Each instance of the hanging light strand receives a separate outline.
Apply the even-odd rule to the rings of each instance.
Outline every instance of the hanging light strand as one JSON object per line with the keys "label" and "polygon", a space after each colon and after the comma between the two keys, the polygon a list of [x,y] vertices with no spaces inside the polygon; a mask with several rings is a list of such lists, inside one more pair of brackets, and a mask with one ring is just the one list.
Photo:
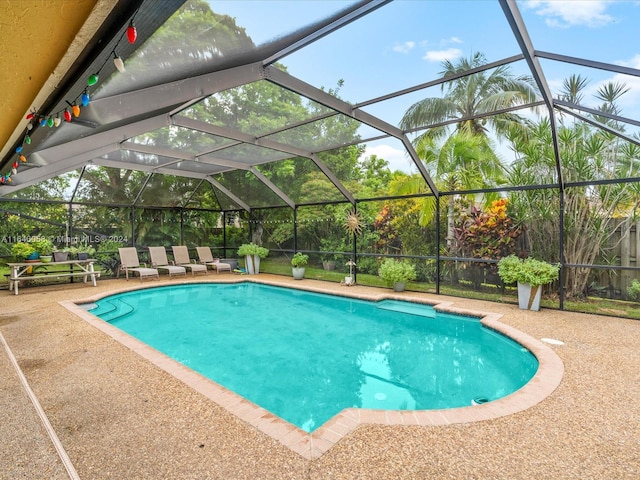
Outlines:
{"label": "hanging light strand", "polygon": [[[41,127],[47,127],[51,128],[60,126],[62,122],[61,115],[66,122],[72,122],[73,118],[81,116],[81,106],[86,107],[90,104],[91,98],[88,88],[94,86],[99,82],[100,74],[112,57],[109,55],[102,65],[95,73],[90,75],[87,79],[87,85],[82,94],[70,101],[65,99],[65,101],[69,107],[62,110],[45,115],[40,114],[34,109],[27,114],[25,118],[29,121],[27,125],[25,134],[21,143],[15,151],[19,161],[24,163],[27,162],[27,158],[23,152],[23,146],[31,144],[31,132],[35,124]],[[130,20],[127,28],[123,30],[116,43],[116,48],[112,51],[114,67],[121,73],[125,72],[124,62],[120,56],[115,52],[126,35],[128,43],[133,44],[137,39],[137,30],[134,24],[134,21],[140,9],[136,9]],[[4,174],[0,174],[0,184],[7,184],[12,182],[11,176],[17,174],[19,165],[18,161],[12,162],[10,171]]]}

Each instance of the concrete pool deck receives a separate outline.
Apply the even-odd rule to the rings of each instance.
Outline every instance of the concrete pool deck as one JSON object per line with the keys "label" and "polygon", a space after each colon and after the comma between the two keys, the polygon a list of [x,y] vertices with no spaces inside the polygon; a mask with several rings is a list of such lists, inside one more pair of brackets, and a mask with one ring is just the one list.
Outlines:
{"label": "concrete pool deck", "polygon": [[[629,320],[546,310],[535,313],[521,311],[516,306],[433,295],[404,293],[399,296],[416,296],[427,302],[448,302],[452,308],[494,313],[499,322],[535,339],[554,338],[565,342],[564,346],[548,345],[564,363],[564,377],[545,399],[504,415],[470,423],[455,423],[458,419],[435,422],[408,421],[392,412],[384,418],[360,418],[346,426],[339,436],[326,435],[330,445],[313,442],[296,451],[259,425],[229,412],[229,406],[222,406],[64,308],[59,302],[75,301],[140,286],[138,279],[100,281],[97,288],[77,284],[26,289],[16,299],[7,292],[4,313],[0,315],[0,331],[80,478],[218,478],[222,479],[431,478],[637,478],[640,474],[640,322]],[[5,349],[0,349],[1,394],[0,425],[4,454],[0,459],[0,478],[70,478],[13,367]],[[318,288],[343,294],[373,296],[391,291],[366,287],[347,287],[305,279],[301,283],[287,277],[260,275],[265,281]],[[183,283],[184,279],[145,281],[142,286]],[[237,276],[222,275],[185,281],[239,280]],[[276,434],[296,436],[277,422],[271,422]]]}

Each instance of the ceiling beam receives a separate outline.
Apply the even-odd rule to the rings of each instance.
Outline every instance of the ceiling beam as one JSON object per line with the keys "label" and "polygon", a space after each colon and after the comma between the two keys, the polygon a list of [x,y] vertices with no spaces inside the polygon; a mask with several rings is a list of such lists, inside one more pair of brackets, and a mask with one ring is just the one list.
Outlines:
{"label": "ceiling beam", "polygon": [[296,78],[278,69],[271,67],[265,67],[265,78],[270,81],[298,94],[310,99],[353,119],[377,129],[401,141],[407,150],[423,178],[428,185],[432,193],[438,198],[439,192],[425,167],[402,130],[367,113],[354,107],[348,103],[331,95],[323,90],[319,89]]}

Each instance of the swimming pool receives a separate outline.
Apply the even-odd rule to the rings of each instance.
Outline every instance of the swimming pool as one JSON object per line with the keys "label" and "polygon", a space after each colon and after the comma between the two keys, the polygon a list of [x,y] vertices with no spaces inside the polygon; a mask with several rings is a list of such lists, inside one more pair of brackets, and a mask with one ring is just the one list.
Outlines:
{"label": "swimming pool", "polygon": [[224,284],[207,283],[151,288],[110,296],[99,300],[91,312],[118,328],[306,431],[311,432],[342,410],[349,407],[392,410],[422,410],[452,408],[493,401],[519,389],[531,379],[539,366],[536,358],[519,344],[481,325],[479,319],[437,312],[430,306],[394,301],[372,302],[252,283]]}

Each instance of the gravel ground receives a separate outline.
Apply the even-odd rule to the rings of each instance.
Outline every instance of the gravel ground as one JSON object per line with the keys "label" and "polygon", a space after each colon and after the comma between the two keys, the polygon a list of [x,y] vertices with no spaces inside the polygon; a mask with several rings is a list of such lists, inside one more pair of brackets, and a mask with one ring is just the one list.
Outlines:
{"label": "gravel ground", "polygon": [[[164,372],[58,305],[58,301],[82,299],[101,293],[139,285],[138,281],[100,280],[97,288],[80,284],[22,289],[17,298],[5,291],[5,314],[0,314],[0,329],[81,479],[519,479],[640,479],[640,322],[629,320],[548,310],[532,313],[521,311],[516,306],[431,295],[424,298],[450,302],[457,307],[502,314],[500,321],[539,339],[544,337],[562,340],[566,345],[552,347],[565,364],[565,375],[558,389],[547,399],[526,411],[488,421],[439,427],[361,425],[316,460],[308,461]],[[1,390],[0,395],[0,437],[2,441],[0,479],[48,479],[69,478],[4,351],[0,349]],[[340,289],[334,285],[305,279],[305,283]],[[288,277],[259,276],[293,284]],[[341,292],[356,292],[366,287],[341,288]]]}

